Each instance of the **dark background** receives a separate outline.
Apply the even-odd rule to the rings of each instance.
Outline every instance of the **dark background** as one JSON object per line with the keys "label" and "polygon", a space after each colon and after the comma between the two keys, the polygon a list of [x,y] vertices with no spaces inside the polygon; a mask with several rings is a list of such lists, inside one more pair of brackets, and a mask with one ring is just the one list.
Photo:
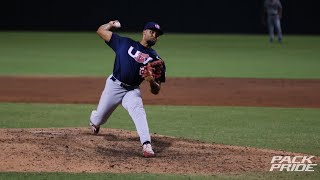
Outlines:
{"label": "dark background", "polygon": [[[8,0],[1,2],[0,11],[0,30],[34,30],[75,31],[95,31],[102,24],[114,19],[118,19],[122,24],[122,30],[127,31],[140,31],[147,21],[155,21],[159,23],[166,32],[207,33],[232,33],[257,34],[266,32],[266,28],[262,24],[263,0],[196,0],[192,1],[172,0],[164,0],[160,1],[148,0],[132,1],[134,0],[92,0],[88,1],[80,0],[53,0],[49,1],[43,0]],[[281,0],[283,7],[283,11],[282,28],[284,33],[291,34],[320,34],[320,23],[318,2],[315,0]]]}

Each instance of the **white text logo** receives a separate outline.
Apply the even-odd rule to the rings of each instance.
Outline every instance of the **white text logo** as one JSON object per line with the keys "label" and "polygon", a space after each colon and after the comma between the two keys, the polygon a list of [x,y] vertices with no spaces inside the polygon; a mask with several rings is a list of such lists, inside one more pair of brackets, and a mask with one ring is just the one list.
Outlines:
{"label": "white text logo", "polygon": [[133,55],[134,48],[131,45],[129,49],[128,48],[128,53],[131,57],[135,59],[135,61],[139,62],[140,63],[146,64],[151,60],[153,59],[148,55],[150,54],[146,54],[141,52],[137,50],[136,51]]}
{"label": "white text logo", "polygon": [[293,156],[295,157],[287,156],[273,156],[271,163],[272,164],[270,170],[271,171],[277,170],[278,171],[314,171],[313,168],[318,165],[317,164],[313,164],[311,160],[314,156]]}

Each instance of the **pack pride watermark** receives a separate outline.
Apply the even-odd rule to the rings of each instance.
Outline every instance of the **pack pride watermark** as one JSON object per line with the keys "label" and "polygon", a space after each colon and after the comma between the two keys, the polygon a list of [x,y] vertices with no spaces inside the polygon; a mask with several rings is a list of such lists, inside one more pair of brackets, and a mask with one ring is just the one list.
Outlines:
{"label": "pack pride watermark", "polygon": [[295,157],[287,156],[273,156],[272,160],[271,161],[271,166],[270,171],[314,171],[314,167],[318,165],[312,163],[312,158],[315,156],[293,156]]}

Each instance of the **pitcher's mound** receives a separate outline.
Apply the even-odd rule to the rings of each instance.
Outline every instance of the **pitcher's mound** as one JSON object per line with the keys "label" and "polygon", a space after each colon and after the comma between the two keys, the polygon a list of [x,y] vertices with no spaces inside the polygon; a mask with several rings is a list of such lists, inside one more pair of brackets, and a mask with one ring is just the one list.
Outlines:
{"label": "pitcher's mound", "polygon": [[157,157],[147,159],[142,157],[142,149],[137,133],[123,130],[105,129],[97,136],[91,135],[89,128],[69,128],[57,129],[51,128],[49,129],[0,129],[0,171],[31,172],[99,172],[122,173],[160,173],[183,174],[196,174],[209,175],[221,173],[237,173],[257,171],[268,171],[271,165],[270,162],[274,155],[284,155],[293,156],[298,154],[281,151],[276,151],[244,147],[230,146],[215,144],[211,144],[192,140],[180,139],[152,134],[152,144]]}

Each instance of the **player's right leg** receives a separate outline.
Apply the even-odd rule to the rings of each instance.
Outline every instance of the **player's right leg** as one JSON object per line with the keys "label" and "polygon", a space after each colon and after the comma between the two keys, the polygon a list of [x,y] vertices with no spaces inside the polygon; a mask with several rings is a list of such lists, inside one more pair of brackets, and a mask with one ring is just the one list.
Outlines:
{"label": "player's right leg", "polygon": [[116,84],[111,80],[109,75],[106,81],[105,87],[101,95],[97,109],[92,111],[91,113],[90,120],[90,126],[93,134],[98,134],[101,125],[107,122],[108,119],[112,113],[122,101],[122,99],[126,92],[123,88]]}

